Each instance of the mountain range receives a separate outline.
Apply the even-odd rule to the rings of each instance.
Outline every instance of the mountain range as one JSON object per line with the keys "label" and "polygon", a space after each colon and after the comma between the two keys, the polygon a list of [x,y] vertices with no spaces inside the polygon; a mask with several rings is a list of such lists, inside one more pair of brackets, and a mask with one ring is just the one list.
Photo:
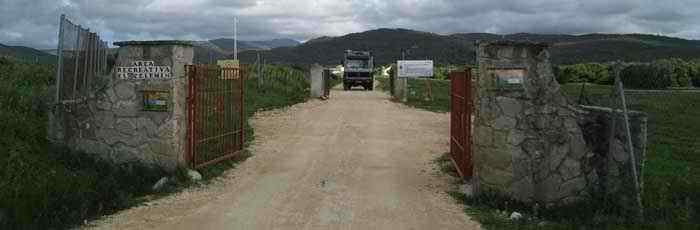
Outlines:
{"label": "mountain range", "polygon": [[39,50],[27,47],[21,46],[9,46],[0,44],[0,56],[11,57],[22,61],[36,63],[41,63],[46,64],[55,63],[56,59],[56,56]]}
{"label": "mountain range", "polygon": [[337,37],[320,37],[292,47],[281,47],[263,51],[244,51],[240,53],[239,57],[243,63],[254,63],[257,57],[257,53],[261,53],[267,63],[290,64],[300,64],[305,65],[316,63],[327,65],[339,64],[343,56],[344,50],[365,50],[372,51],[378,64],[392,63],[401,58],[403,49],[407,59],[430,59],[442,64],[472,64],[475,54],[475,41],[509,40],[539,42],[549,43],[552,62],[556,64],[569,64],[587,62],[606,62],[618,60],[638,62],[646,62],[658,59],[675,57],[686,59],[700,58],[700,41],[663,36],[640,34],[596,34],[574,35],[554,35],[521,33],[515,34],[503,35],[484,33],[462,33],[446,35],[403,29],[379,29],[358,33],[354,33]]}
{"label": "mountain range", "polygon": [[[277,39],[262,41],[238,41],[239,57],[242,63],[255,63],[258,53],[264,58],[266,63],[277,64],[309,65],[315,63],[327,65],[336,65],[340,63],[344,50],[365,50],[372,51],[378,65],[392,63],[401,58],[403,53],[407,59],[430,59],[440,64],[473,64],[475,52],[475,42],[480,41],[509,40],[550,43],[551,61],[556,64],[568,64],[592,62],[606,62],[618,60],[633,62],[647,62],[664,58],[700,59],[700,41],[646,34],[595,34],[573,35],[539,34],[522,33],[503,35],[484,33],[461,33],[445,35],[404,29],[378,29],[335,37],[325,36],[309,40],[303,43],[290,39]],[[230,58],[233,53],[233,39],[215,39],[207,41],[195,41],[195,63],[212,63],[220,59]],[[11,56],[21,60],[44,63],[55,63],[55,50],[42,51],[22,46],[8,46],[0,44],[0,56]]]}

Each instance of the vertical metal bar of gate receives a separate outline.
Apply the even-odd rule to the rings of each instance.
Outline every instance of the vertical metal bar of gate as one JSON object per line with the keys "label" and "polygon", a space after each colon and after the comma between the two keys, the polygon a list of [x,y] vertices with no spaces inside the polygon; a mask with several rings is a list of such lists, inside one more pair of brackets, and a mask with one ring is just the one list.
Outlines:
{"label": "vertical metal bar of gate", "polygon": [[472,140],[472,113],[473,109],[472,84],[471,68],[467,68],[464,72],[454,72],[450,73],[451,85],[451,116],[450,153],[451,157],[461,177],[465,179],[471,179],[473,175]]}

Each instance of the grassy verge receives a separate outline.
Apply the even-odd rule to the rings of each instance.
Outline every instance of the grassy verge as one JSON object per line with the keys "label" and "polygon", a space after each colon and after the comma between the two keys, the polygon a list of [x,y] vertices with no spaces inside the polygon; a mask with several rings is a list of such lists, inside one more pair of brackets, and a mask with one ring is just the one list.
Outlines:
{"label": "grassy verge", "polygon": [[[419,79],[408,79],[408,89],[407,100],[404,104],[417,108],[435,112],[450,112],[450,80]],[[384,91],[388,92],[390,91],[389,80],[388,78],[376,78],[379,83],[377,88]]]}
{"label": "grassy verge", "polygon": [[[184,188],[192,185],[186,178],[184,170],[179,170],[173,175],[152,166],[130,163],[117,165],[97,158],[92,154],[74,152],[63,146],[51,145],[47,140],[46,126],[48,122],[47,110],[52,98],[49,94],[49,88],[54,78],[54,66],[30,64],[0,58],[0,120],[0,129],[6,135],[0,135],[0,229],[64,229],[80,224],[84,221],[121,210]],[[308,84],[300,73],[287,68],[273,66],[266,68],[280,78],[271,78],[268,84],[258,85],[251,81],[246,83],[246,117],[249,118],[257,111],[277,108],[301,102],[308,97]],[[236,158],[210,167],[202,171],[205,181],[216,177],[251,155],[249,151],[245,151]],[[157,194],[150,189],[156,181],[165,176],[175,179]],[[253,130],[246,121],[246,141],[252,140]]]}

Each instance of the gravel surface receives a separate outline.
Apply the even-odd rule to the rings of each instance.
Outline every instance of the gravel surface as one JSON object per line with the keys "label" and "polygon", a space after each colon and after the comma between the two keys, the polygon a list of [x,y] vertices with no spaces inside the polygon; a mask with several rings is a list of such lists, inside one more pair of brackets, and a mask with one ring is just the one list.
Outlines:
{"label": "gravel surface", "polygon": [[330,101],[313,100],[284,109],[257,113],[253,120],[257,138],[250,149],[254,155],[237,168],[230,170],[210,185],[190,189],[135,208],[130,209],[85,225],[86,229],[333,229],[480,229],[479,225],[464,214],[462,206],[446,195],[449,178],[436,171],[432,161],[449,149],[449,115],[418,110],[390,101],[386,94],[379,92],[333,90]]}

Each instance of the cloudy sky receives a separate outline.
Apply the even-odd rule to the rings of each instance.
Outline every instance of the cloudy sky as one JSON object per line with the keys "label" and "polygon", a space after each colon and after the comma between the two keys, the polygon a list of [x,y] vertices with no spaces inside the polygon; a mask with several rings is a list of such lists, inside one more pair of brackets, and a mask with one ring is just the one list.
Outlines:
{"label": "cloudy sky", "polygon": [[64,13],[73,21],[99,33],[107,41],[130,40],[180,39],[201,40],[233,36],[233,17],[239,17],[239,35],[241,39],[250,40],[281,38],[291,38],[301,41],[320,36],[335,36],[379,28],[406,28],[443,34],[467,32],[510,33],[524,32],[539,33],[575,34],[599,32],[604,33],[652,33],[700,40],[700,1],[696,0],[360,0],[0,0],[0,44],[22,45],[40,48],[55,48],[60,14]]}

